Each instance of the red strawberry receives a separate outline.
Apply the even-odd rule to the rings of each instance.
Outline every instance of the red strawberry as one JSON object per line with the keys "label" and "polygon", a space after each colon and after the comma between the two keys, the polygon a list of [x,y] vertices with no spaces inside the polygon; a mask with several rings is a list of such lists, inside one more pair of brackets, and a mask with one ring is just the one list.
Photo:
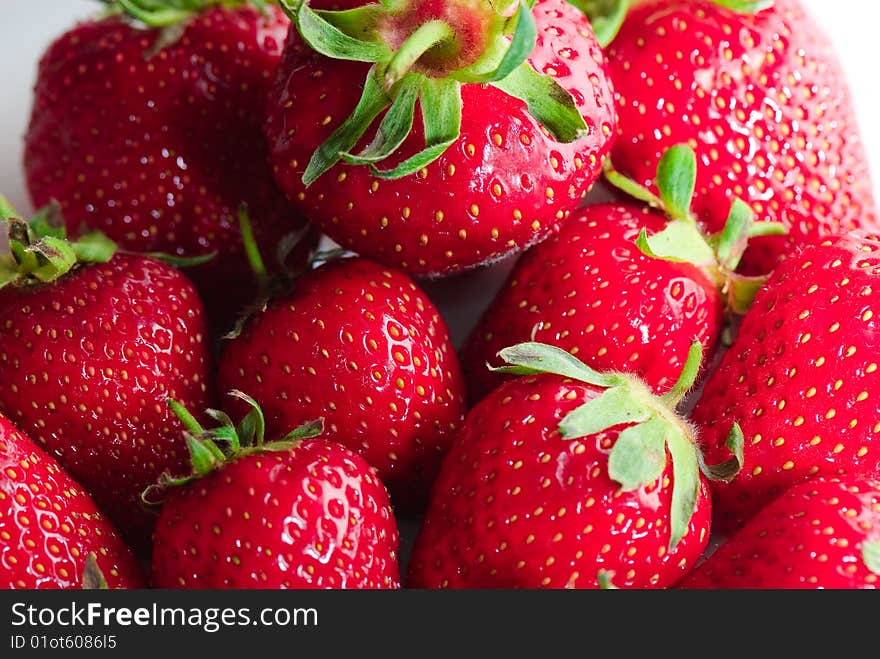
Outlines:
{"label": "red strawberry", "polygon": [[0,415],[0,589],[46,589],[83,587],[86,563],[91,555],[105,577],[109,588],[137,588],[143,586],[143,578],[136,559],[119,538],[115,530],[103,517],[92,500],[55,462],[15,428],[8,419]]}
{"label": "red strawberry", "polygon": [[461,356],[471,401],[478,402],[500,383],[503,377],[484,368],[502,348],[531,338],[563,348],[598,369],[631,372],[642,377],[653,390],[663,391],[671,387],[681,370],[692,340],[699,340],[708,352],[713,352],[722,323],[722,303],[714,284],[692,264],[673,263],[644,255],[635,244],[642,229],[657,233],[666,225],[665,217],[633,205],[590,206],[565,225],[558,235],[529,251],[520,261],[470,337]]}
{"label": "red strawberry", "polygon": [[[313,11],[305,2],[292,12],[298,29],[291,31],[270,109],[267,128],[276,178],[296,207],[343,246],[378,261],[416,273],[447,274],[497,259],[545,239],[580,203],[599,174],[616,128],[615,110],[605,60],[585,17],[563,0],[537,0],[532,14],[524,1],[509,19],[516,3],[478,3],[449,0],[408,0],[351,14]],[[350,50],[328,48],[325,35],[335,25],[348,32]],[[416,104],[421,108],[422,121],[412,122]],[[390,105],[381,121],[373,121]],[[363,4],[350,0],[343,7]]]}
{"label": "red strawberry", "polygon": [[[751,204],[759,220],[782,222],[790,231],[788,238],[762,237],[747,254],[743,266],[754,272],[769,272],[791,248],[811,238],[877,224],[871,182],[845,78],[831,45],[797,0],[742,2],[695,0],[647,0],[631,10],[608,52],[620,113],[620,136],[613,151],[614,164],[637,180],[649,184],[661,155],[670,145],[688,142],[698,153],[701,165],[694,211],[712,232],[719,230],[734,195]],[[742,14],[726,8],[734,4],[746,9]]]}
{"label": "red strawberry", "polygon": [[[278,298],[246,324],[241,335],[224,346],[217,379],[221,390],[241,389],[250,392],[266,412],[269,432],[278,435],[311,419],[325,417],[330,438],[363,455],[389,487],[398,505],[418,507],[464,414],[463,387],[459,367],[444,324],[434,306],[406,275],[362,259],[340,259],[326,264],[296,281],[291,292]],[[232,409],[240,416],[247,412],[247,407],[240,403]]]}
{"label": "red strawberry", "polygon": [[745,461],[742,473],[731,484],[718,484],[714,491],[716,499],[716,520],[725,531],[737,527],[787,488],[814,475],[864,474],[880,478],[880,357],[880,336],[875,298],[880,292],[880,241],[854,234],[817,241],[789,257],[771,278],[743,322],[737,340],[707,384],[692,417],[701,429],[699,437],[709,458],[722,446],[732,423],[739,423],[745,435]]}
{"label": "red strawberry", "polygon": [[722,293],[731,309],[744,312],[762,279],[748,279],[734,274],[751,235],[779,227],[754,223],[747,205],[736,199],[723,232],[707,238],[701,235],[689,210],[697,174],[696,155],[685,145],[672,147],[660,162],[657,175],[660,198],[611,172],[611,181],[652,204],[667,216],[630,204],[590,206],[566,224],[555,237],[529,251],[518,264],[473,333],[462,354],[470,397],[475,403],[502,380],[483,366],[502,348],[530,339],[554,345],[574,354],[596,368],[636,374],[658,393],[671,388],[682,369],[691,341],[699,340],[710,359],[723,324]]}
{"label": "red strawberry", "polygon": [[856,477],[839,478],[819,478],[795,486],[758,513],[745,527],[681,584],[682,588],[715,589],[824,589],[876,588],[880,577],[880,481]]}
{"label": "red strawberry", "polygon": [[211,412],[224,425],[206,432],[176,404],[193,435],[187,436],[193,459],[194,476],[176,481],[165,478],[166,496],[154,537],[152,579],[158,588],[399,588],[397,556],[398,532],[384,486],[363,459],[338,444],[312,438],[322,434],[322,421],[309,423],[276,442],[264,442],[265,425],[262,413],[254,401],[239,392],[232,393],[251,406],[251,412],[237,429],[223,413]]}
{"label": "red strawberry", "polygon": [[[185,3],[189,10],[173,10],[159,5],[180,6],[180,2],[127,2],[124,8],[149,25],[173,25],[153,30],[122,16],[84,22],[59,38],[47,51],[40,65],[30,126],[26,138],[25,165],[30,192],[36,205],[60,201],[71,232],[86,226],[103,231],[122,246],[142,252],[159,251],[188,256],[217,252],[215,260],[190,272],[217,324],[227,321],[254,297],[255,287],[241,245],[236,222],[236,210],[245,202],[250,209],[259,243],[273,246],[287,234],[302,231],[303,223],[274,184],[262,127],[268,91],[279,63],[289,22],[278,7],[267,3],[261,12],[244,1],[218,3],[206,0]],[[305,254],[309,240],[305,240],[299,255]],[[148,3],[152,10],[137,10]]]}
{"label": "red strawberry", "polygon": [[170,395],[197,406],[208,403],[209,356],[202,305],[192,284],[180,272],[157,260],[128,254],[113,254],[115,245],[93,233],[72,244],[60,239],[64,229],[46,224],[47,213],[41,213],[29,226],[20,220],[9,220],[13,255],[0,262],[0,282],[7,285],[0,290],[0,409],[52,456],[95,498],[96,502],[133,544],[144,543],[154,520],[140,509],[140,492],[166,470],[179,470],[185,462],[185,447],[180,437],[180,424],[164,405]]}
{"label": "red strawberry", "polygon": [[543,373],[504,384],[472,410],[439,475],[412,560],[408,585],[417,587],[484,588],[596,588],[601,572],[614,572],[617,587],[670,587],[693,567],[708,543],[710,531],[710,496],[698,467],[699,460],[689,426],[672,411],[697,376],[701,347],[695,342],[681,378],[667,398],[656,397],[636,377],[597,373],[557,348],[539,344],[524,344],[500,353],[516,373]]}

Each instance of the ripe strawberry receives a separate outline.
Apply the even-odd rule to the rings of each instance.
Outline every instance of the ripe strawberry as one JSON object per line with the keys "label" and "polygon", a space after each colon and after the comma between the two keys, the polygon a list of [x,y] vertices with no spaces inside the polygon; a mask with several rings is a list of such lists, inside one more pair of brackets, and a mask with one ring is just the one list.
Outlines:
{"label": "ripe strawberry", "polygon": [[697,173],[696,154],[685,145],[668,150],[657,169],[660,198],[617,175],[611,179],[667,215],[631,204],[589,206],[566,224],[556,236],[529,251],[515,267],[508,280],[472,334],[461,355],[472,402],[477,402],[502,381],[500,376],[483,367],[500,349],[529,339],[554,345],[574,354],[595,368],[636,374],[658,393],[671,388],[683,366],[691,341],[700,341],[710,360],[724,323],[722,293],[731,309],[743,312],[761,281],[734,275],[750,235],[777,227],[754,223],[747,206],[737,199],[731,208],[724,232],[704,239],[689,211]]}
{"label": "ripe strawberry", "polygon": [[[276,178],[295,206],[339,243],[367,257],[417,274],[448,274],[494,260],[543,240],[577,207],[599,175],[617,125],[605,59],[584,16],[563,0],[538,0],[532,11],[524,1],[511,17],[516,1],[497,4],[456,0],[409,0],[364,10],[358,0],[342,2],[348,13],[313,11],[306,1],[290,12],[298,29],[291,31],[270,106],[267,130]],[[326,35],[335,25],[351,37],[343,49],[329,47]],[[412,125],[417,98],[423,120]],[[375,130],[369,126],[390,106]]]}
{"label": "ripe strawberry", "polygon": [[734,482],[715,486],[716,522],[726,531],[736,528],[783,491],[811,476],[850,473],[880,477],[880,404],[880,367],[877,353],[880,347],[875,298],[880,291],[880,243],[874,238],[854,234],[817,241],[789,257],[758,296],[752,311],[745,317],[736,341],[706,385],[692,418],[700,428],[699,438],[709,458],[722,445],[732,423],[739,423],[745,435],[745,461],[743,471]]}
{"label": "ripe strawberry", "polygon": [[[216,324],[225,323],[254,298],[255,286],[242,249],[235,216],[242,202],[250,208],[259,243],[273,246],[290,232],[300,232],[304,225],[274,183],[262,128],[267,95],[280,60],[289,22],[278,7],[267,3],[260,11],[242,0],[220,4],[211,0],[181,2],[131,0],[120,11],[133,13],[81,23],[58,39],[47,51],[40,64],[30,125],[26,137],[25,166],[30,193],[38,207],[56,199],[61,205],[71,233],[85,226],[101,230],[124,247],[142,252],[159,251],[187,257],[217,252],[215,260],[190,272]],[[310,241],[304,240],[297,257],[304,256]]]}
{"label": "ripe strawberry", "polygon": [[[250,392],[266,412],[269,432],[278,435],[311,419],[325,417],[330,438],[363,455],[390,489],[397,505],[417,508],[432,481],[442,457],[464,415],[463,386],[459,366],[445,326],[434,306],[406,275],[362,259],[339,259],[328,263],[297,280],[289,293],[272,301],[267,308],[250,319],[239,336],[225,346],[219,365],[218,384],[221,390],[241,389]],[[240,416],[247,412],[247,407],[239,402],[232,410]]]}
{"label": "ripe strawberry", "polygon": [[682,588],[715,589],[751,588],[756,589],[829,589],[876,588],[880,577],[880,481],[856,477],[819,478],[795,486],[766,507],[705,563],[682,582]]}
{"label": "ripe strawberry", "polygon": [[[712,232],[719,230],[732,197],[740,197],[752,206],[759,220],[782,222],[790,231],[787,237],[761,237],[746,255],[743,266],[752,272],[769,272],[790,249],[814,237],[878,225],[869,174],[845,77],[829,42],[797,0],[766,2],[690,0],[650,0],[635,4],[607,53],[617,94],[620,134],[613,152],[614,164],[638,181],[648,183],[662,154],[670,145],[688,142],[698,153],[701,165],[694,211]],[[729,8],[735,4],[744,11],[738,13]]]}
{"label": "ripe strawberry", "polygon": [[179,470],[186,457],[178,420],[166,410],[164,402],[169,395],[203,407],[208,401],[209,356],[202,306],[192,285],[181,273],[156,259],[114,252],[115,244],[93,233],[72,244],[62,240],[64,223],[45,210],[28,225],[17,219],[8,220],[13,254],[0,261],[0,373],[0,409],[61,464],[95,498],[96,502],[132,544],[142,544],[148,537],[154,520],[140,509],[140,492],[166,469]]}
{"label": "ripe strawberry", "polygon": [[194,471],[189,479],[164,479],[166,496],[154,537],[152,579],[157,588],[399,588],[399,574],[397,561],[398,533],[385,488],[364,460],[338,444],[312,438],[324,432],[321,420],[301,427],[277,442],[264,442],[265,426],[263,414],[254,401],[238,391],[232,393],[252,409],[237,429],[225,413],[210,412],[222,425],[207,433],[177,404],[171,404],[186,421]]}
{"label": "ripe strawberry", "polygon": [[710,531],[710,499],[689,425],[673,412],[698,373],[701,349],[695,342],[681,378],[669,395],[660,399],[633,376],[597,373],[563,351],[543,344],[525,344],[502,351],[500,356],[515,367],[506,371],[532,375],[504,384],[472,410],[439,475],[411,563],[408,585],[419,587],[536,588],[597,588],[601,572],[614,572],[617,587],[670,587],[692,568],[706,547]]}
{"label": "ripe strawberry", "polygon": [[112,588],[137,588],[143,586],[143,578],[136,559],[119,538],[115,530],[103,517],[90,497],[47,455],[16,429],[8,419],[0,415],[0,549],[0,589],[46,589],[82,587],[87,561],[91,555]]}

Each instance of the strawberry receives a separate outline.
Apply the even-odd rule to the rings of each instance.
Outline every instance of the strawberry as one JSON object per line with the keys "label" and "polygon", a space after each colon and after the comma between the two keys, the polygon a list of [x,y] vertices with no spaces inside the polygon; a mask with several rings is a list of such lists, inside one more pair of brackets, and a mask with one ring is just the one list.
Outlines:
{"label": "strawberry", "polygon": [[746,255],[742,267],[752,273],[770,272],[790,249],[814,237],[878,225],[867,164],[845,78],[829,41],[796,0],[750,2],[745,0],[650,0],[634,3],[608,53],[619,113],[619,137],[612,152],[616,167],[648,186],[661,156],[670,145],[688,143],[697,151],[701,165],[693,211],[712,233],[720,229],[733,196],[741,198],[751,206],[759,220],[779,222],[789,229],[788,237],[760,237]]}
{"label": "strawberry", "polygon": [[880,481],[850,476],[839,478],[819,478],[796,485],[762,510],[740,531],[708,560],[681,583],[681,588],[698,589],[829,589],[876,588],[880,577]]}
{"label": "strawberry", "polygon": [[715,485],[716,523],[726,531],[736,528],[785,490],[811,476],[849,473],[880,477],[880,404],[880,372],[878,354],[880,343],[874,299],[880,290],[880,243],[877,239],[855,234],[818,240],[789,257],[771,278],[744,319],[736,341],[708,382],[693,414],[705,452],[710,459],[723,444],[732,423],[739,423],[745,435],[744,470],[733,483]]}
{"label": "strawberry", "polygon": [[[634,376],[598,373],[556,347],[531,343],[501,351],[509,373],[531,375],[504,384],[473,409],[441,469],[411,562],[408,585],[417,587],[484,588],[597,588],[601,573],[615,573],[615,586],[630,588],[667,587],[675,583],[695,565],[709,541],[711,508],[708,487],[698,468],[700,461],[689,425],[673,411],[696,378],[701,358],[700,343],[694,343],[680,379],[669,394],[659,398]],[[732,462],[711,471],[719,477],[731,475]]]}
{"label": "strawberry", "polygon": [[183,479],[163,478],[164,501],[154,537],[152,579],[157,588],[399,588],[399,574],[397,561],[398,533],[385,488],[364,460],[338,444],[313,438],[323,433],[323,421],[308,423],[275,442],[265,442],[265,420],[257,403],[240,392],[232,392],[237,399],[249,406],[251,411],[237,428],[223,412],[209,411],[220,423],[217,429],[205,431],[176,401],[170,404],[186,422],[194,474]]}
{"label": "strawberry", "polygon": [[[79,24],[52,44],[40,63],[30,124],[26,137],[25,168],[31,196],[38,207],[56,199],[61,205],[71,233],[85,226],[101,230],[124,247],[142,252],[160,251],[188,257],[216,252],[215,260],[190,272],[216,324],[223,326],[255,296],[255,286],[244,255],[236,223],[236,211],[243,202],[250,208],[259,243],[275,246],[286,234],[302,232],[304,224],[274,184],[262,127],[268,92],[280,60],[289,22],[277,6],[262,3],[261,11],[241,0],[219,3],[214,1],[128,0],[110,3],[120,14]],[[311,242],[303,240],[295,257],[302,258]]]}
{"label": "strawberry", "polygon": [[[0,262],[0,409],[55,459],[94,497],[96,502],[132,544],[140,546],[147,540],[154,519],[140,509],[140,492],[166,470],[180,470],[187,452],[180,436],[181,425],[163,404],[168,395],[203,407],[209,401],[209,354],[202,305],[192,284],[179,271],[155,259],[115,252],[115,245],[100,234],[87,234],[74,244],[63,240],[63,223],[51,209],[38,214],[30,224],[9,218],[11,253]],[[0,208],[0,217],[13,214]]]}
{"label": "strawberry", "polygon": [[595,368],[636,374],[658,393],[671,388],[680,372],[692,341],[697,340],[703,345],[709,362],[724,322],[722,296],[732,310],[744,312],[762,279],[745,278],[734,274],[751,235],[779,229],[773,225],[755,223],[747,206],[737,199],[731,207],[725,229],[716,236],[702,237],[689,210],[697,176],[696,155],[687,145],[672,147],[661,160],[656,176],[660,197],[613,173],[610,180],[653,206],[656,211],[629,203],[589,206],[565,224],[556,236],[529,251],[520,261],[474,331],[461,354],[471,400],[478,401],[501,381],[501,376],[482,367],[502,348],[530,339],[554,345],[574,354]]}
{"label": "strawberry", "polygon": [[90,556],[106,577],[108,588],[137,588],[143,586],[143,576],[135,558],[97,508],[91,498],[59,467],[57,463],[14,427],[8,419],[0,415],[0,550],[0,589],[33,589],[78,588],[84,585],[86,566]]}
{"label": "strawberry", "polygon": [[[363,455],[390,489],[397,505],[416,509],[432,481],[440,461],[464,415],[464,392],[459,366],[445,326],[434,306],[405,274],[358,258],[334,260],[298,279],[288,293],[278,297],[246,323],[240,336],[225,345],[219,365],[218,384],[221,390],[241,389],[250,392],[266,412],[269,432],[278,435],[313,418],[325,417],[330,438]],[[231,409],[239,418],[249,410],[239,401]]]}
{"label": "strawberry", "polygon": [[[489,262],[543,240],[576,209],[598,176],[616,130],[616,114],[605,59],[584,16],[563,0],[537,0],[532,11],[524,0],[489,3],[464,0],[415,0],[365,5],[353,0],[343,3],[344,11],[315,11],[305,1],[292,10],[284,0],[297,28],[290,34],[271,101],[267,127],[272,162],[278,182],[295,206],[340,244],[364,256],[413,273],[444,275]],[[421,122],[413,122],[416,105],[421,108]]]}

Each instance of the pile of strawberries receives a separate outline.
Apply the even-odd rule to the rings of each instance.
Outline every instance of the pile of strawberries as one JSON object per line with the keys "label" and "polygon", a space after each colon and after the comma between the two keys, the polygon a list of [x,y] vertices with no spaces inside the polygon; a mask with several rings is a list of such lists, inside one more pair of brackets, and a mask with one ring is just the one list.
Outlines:
{"label": "pile of strawberries", "polygon": [[[29,221],[0,199],[10,244],[0,267],[0,588],[20,588],[579,588],[875,588],[880,576],[880,304],[880,224],[848,91],[832,48],[797,0],[647,0],[618,2],[411,0],[366,4],[361,0],[104,0],[104,14],[76,26],[51,45],[40,63],[23,164],[37,213]],[[463,305],[476,293],[464,272],[522,252],[509,278],[458,354],[442,318],[418,282],[448,276]],[[422,521],[405,577],[401,578],[397,519],[403,514]],[[321,233],[342,249],[318,252]]]}

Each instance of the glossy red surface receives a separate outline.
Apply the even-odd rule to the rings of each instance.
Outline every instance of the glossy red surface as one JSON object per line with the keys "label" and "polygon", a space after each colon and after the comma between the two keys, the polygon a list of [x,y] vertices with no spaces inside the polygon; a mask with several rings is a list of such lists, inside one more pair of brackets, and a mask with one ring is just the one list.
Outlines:
{"label": "glossy red surface", "polygon": [[567,222],[558,235],[529,251],[519,262],[471,335],[460,356],[471,402],[476,403],[503,381],[502,376],[489,372],[486,363],[497,364],[497,352],[507,347],[532,340],[559,346],[598,370],[612,370],[637,374],[659,393],[669,389],[679,377],[692,342],[699,339],[706,351],[705,363],[710,363],[723,321],[722,301],[714,285],[694,266],[645,257],[634,244],[642,227],[654,234],[666,227],[666,218],[633,205],[599,205],[588,207]]}
{"label": "glossy red surface", "polygon": [[254,8],[212,9],[191,20],[179,40],[146,59],[157,38],[158,31],[139,29],[117,19],[82,23],[59,38],[44,55],[39,69],[32,117],[26,138],[25,166],[29,189],[36,206],[59,200],[70,231],[86,226],[102,230],[125,247],[140,251],[160,251],[189,256],[219,252],[214,262],[190,271],[217,323],[226,322],[254,298],[256,286],[242,249],[236,214],[241,203],[247,203],[257,237],[268,257],[281,237],[304,226],[275,185],[267,160],[267,148],[262,129],[267,94],[280,58],[289,23],[279,8],[269,5],[266,19]]}
{"label": "glossy red surface", "polygon": [[[305,190],[300,179],[313,152],[355,107],[370,65],[326,59],[307,48],[294,30],[289,39],[270,108],[267,127],[275,176],[295,206],[339,243],[367,257],[415,273],[446,274],[492,261],[544,239],[576,208],[598,176],[616,128],[616,118],[605,60],[584,16],[563,0],[539,0],[533,9],[538,29],[538,45],[530,61],[536,70],[554,76],[561,86],[572,92],[590,133],[572,144],[562,144],[549,137],[526,111],[525,104],[487,85],[466,85],[461,89],[464,109],[460,137],[439,159],[416,174],[397,180],[375,179],[366,167],[337,165]],[[382,167],[391,167],[424,147],[423,129],[417,115],[414,129],[399,152]]]}
{"label": "glossy red surface", "polygon": [[709,541],[711,506],[708,486],[702,480],[695,510],[686,535],[673,551],[668,551],[672,473],[670,460],[660,481],[627,494],[608,475],[608,456],[622,428],[618,427],[578,440],[563,440],[556,427],[570,411],[597,397],[602,390],[544,374],[503,384],[471,412],[435,483],[431,502],[410,565],[408,586],[434,588],[596,588],[599,570],[613,571],[613,583],[618,587],[658,588],[671,586],[693,567]]}
{"label": "glossy red surface", "polygon": [[399,574],[397,562],[398,533],[385,488],[363,459],[336,444],[309,439],[288,453],[269,453],[246,456],[225,466],[222,470],[168,493],[155,534],[152,581],[158,588],[399,588]]}
{"label": "glossy red surface", "polygon": [[753,15],[735,13],[708,1],[650,0],[634,8],[607,54],[618,99],[620,135],[612,154],[616,165],[643,184],[652,185],[658,160],[669,146],[688,141],[698,153],[700,164],[694,210],[713,232],[722,228],[734,195],[750,203],[760,220],[783,222],[790,230],[788,238],[762,238],[753,242],[743,266],[753,272],[768,273],[791,248],[810,238],[878,224],[870,177],[845,76],[830,43],[797,0],[777,0],[772,8]]}
{"label": "glossy red surface", "polygon": [[880,540],[880,482],[862,478],[845,477],[838,479],[816,479],[794,487],[764,509],[698,569],[682,582],[681,587],[691,589],[721,588],[800,589],[876,589],[880,576],[869,569],[862,557],[863,542]]}
{"label": "glossy red surface", "polygon": [[880,474],[880,402],[880,366],[877,298],[880,293],[880,242],[853,235],[807,246],[801,253],[790,257],[772,277],[745,318],[735,342],[705,386],[704,392],[692,415],[710,464],[725,453],[724,445],[731,425],[738,421],[745,435],[745,463],[742,471],[732,484],[714,483],[716,521],[725,531],[736,527],[789,487],[813,475]]}
{"label": "glossy red surface", "polygon": [[[329,437],[363,455],[388,486],[397,506],[419,506],[464,415],[464,393],[459,367],[444,324],[433,305],[406,275],[362,259],[335,260],[296,281],[292,292],[273,301],[267,309],[250,320],[240,337],[226,344],[219,367],[218,388],[222,393],[237,388],[256,398],[265,412],[269,436],[281,437],[308,420],[324,417]],[[248,409],[233,399],[231,408],[242,416]]]}
{"label": "glossy red surface", "polygon": [[0,289],[0,409],[78,480],[133,544],[144,544],[155,519],[140,508],[140,493],[165,471],[188,473],[186,446],[181,433],[183,427],[166,405],[167,398],[174,398],[194,411],[204,410],[210,402],[210,359],[202,306],[191,283],[178,271],[156,260],[117,254],[109,264],[80,267],[52,284]]}
{"label": "glossy red surface", "polygon": [[55,462],[15,428],[7,418],[0,416],[0,589],[81,589],[83,569],[90,554],[94,554],[96,561],[110,588],[143,588],[144,582],[138,562],[86,493]]}

